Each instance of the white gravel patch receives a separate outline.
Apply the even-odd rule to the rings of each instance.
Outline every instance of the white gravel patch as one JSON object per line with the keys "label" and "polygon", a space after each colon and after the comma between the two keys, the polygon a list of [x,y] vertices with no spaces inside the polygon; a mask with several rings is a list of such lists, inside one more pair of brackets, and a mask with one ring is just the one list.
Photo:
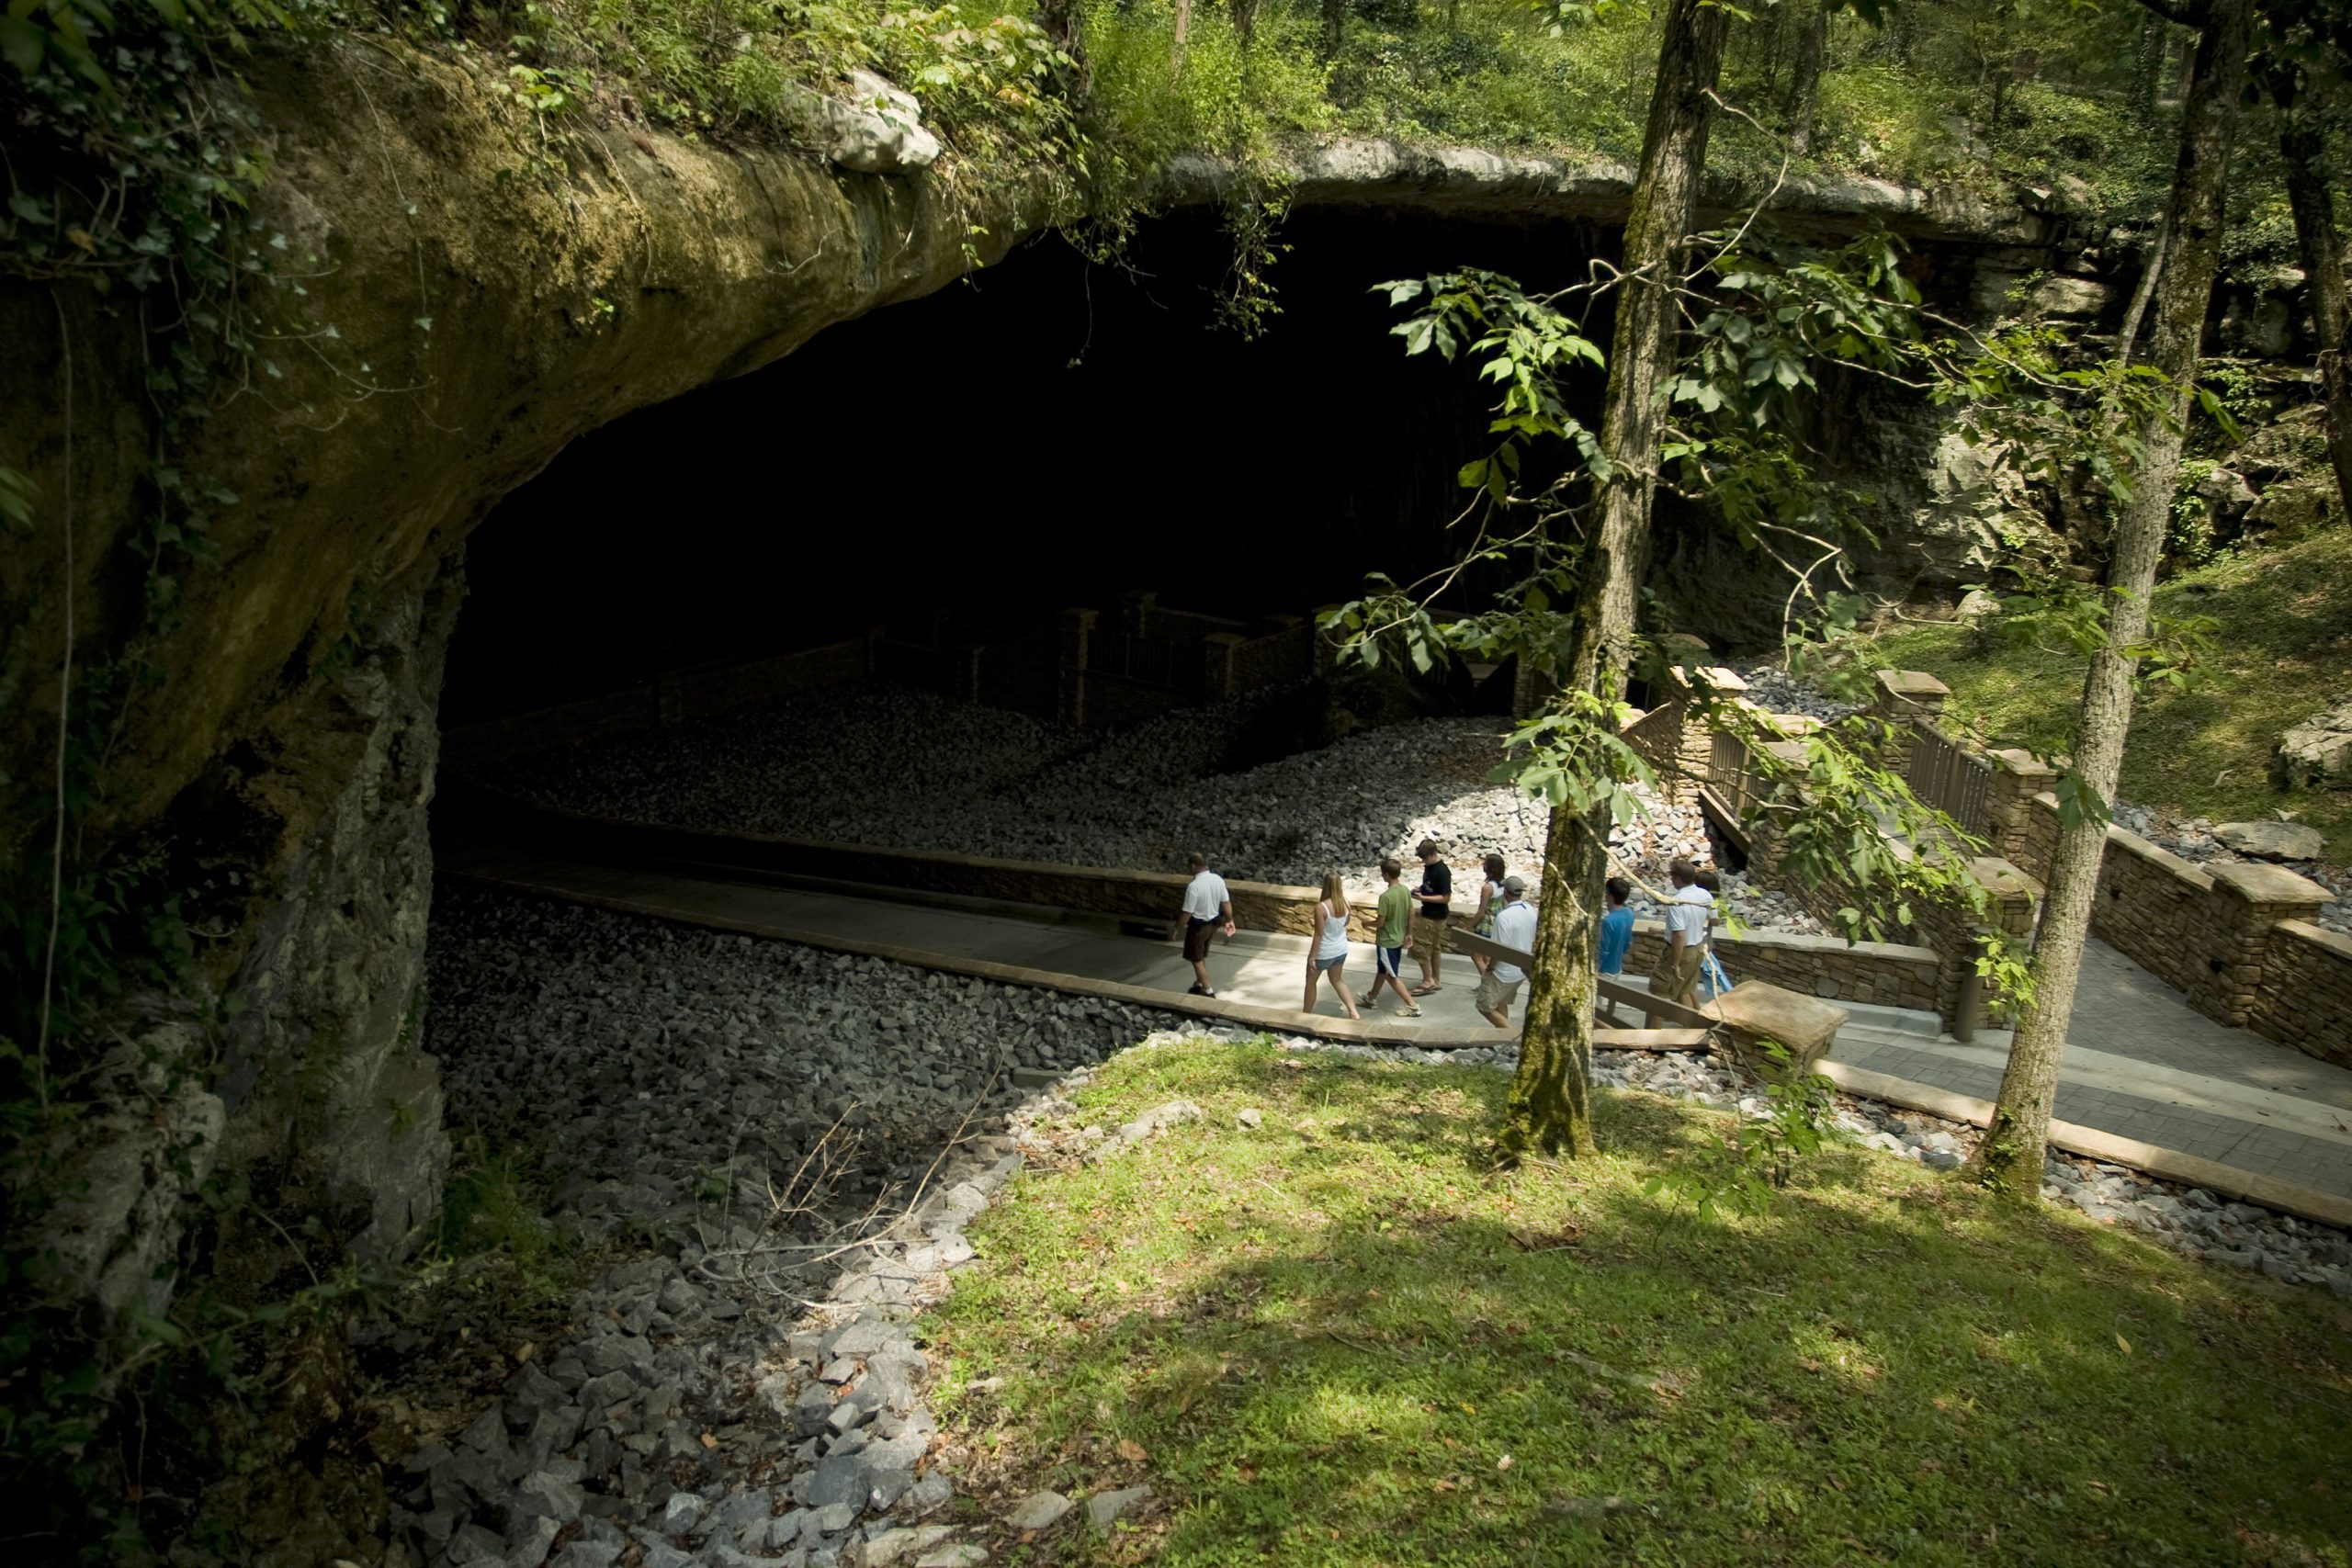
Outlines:
{"label": "white gravel patch", "polygon": [[[1250,700],[1174,713],[1114,736],[1074,729],[876,682],[752,708],[666,731],[571,748],[487,772],[485,781],[537,802],[593,815],[718,831],[744,831],[1069,863],[1169,870],[1196,846],[1229,878],[1309,886],[1337,870],[1355,897],[1376,897],[1380,859],[1395,855],[1418,884],[1414,848],[1425,837],[1440,843],[1463,903],[1474,902],[1485,853],[1539,886],[1550,811],[1512,786],[1487,782],[1501,755],[1502,720],[1484,718],[1433,719],[1354,732],[1328,746],[1233,773],[1220,768],[1259,711]],[[1619,826],[1611,847],[1638,880],[1663,890],[1667,863],[1679,854],[1713,866],[1717,857],[1700,810],[1651,803],[1651,814]],[[1792,901],[1727,874],[1725,907],[1754,926],[1801,931],[1821,929]],[[1636,897],[1637,916],[1656,913],[1647,897]]]}

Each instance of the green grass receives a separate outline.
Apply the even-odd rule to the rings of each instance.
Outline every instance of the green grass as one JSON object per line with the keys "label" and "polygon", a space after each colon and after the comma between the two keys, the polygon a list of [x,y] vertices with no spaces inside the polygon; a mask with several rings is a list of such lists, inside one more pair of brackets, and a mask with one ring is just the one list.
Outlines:
{"label": "green grass", "polygon": [[1100,1555],[1181,1563],[2256,1562],[2345,1564],[2352,1521],[2339,1438],[2352,1425],[2351,1315],[2327,1299],[2215,1271],[2128,1236],[2058,1214],[2007,1217],[1961,1181],[1849,1147],[1825,1154],[1765,1216],[1700,1221],[1645,1193],[1644,1183],[1722,1120],[1645,1094],[1603,1095],[1597,1118],[1606,1157],[1489,1182],[1465,1160],[1506,1083],[1492,1069],[1388,1066],[1199,1044],[1129,1054],[1081,1094],[1082,1121],[1107,1124],[1180,1095],[1207,1114],[1096,1167],[1028,1175],[972,1228],[982,1258],[927,1325],[945,1359],[947,1422],[1003,1494],[1150,1484],[1156,1509]]}
{"label": "green grass", "polygon": [[[2215,657],[2192,689],[2147,694],[2138,705],[2120,789],[2125,800],[2220,821],[2267,818],[2276,808],[2290,809],[2327,836],[2330,860],[2352,864],[2352,791],[2277,793],[2268,782],[2268,760],[2277,734],[2352,690],[2352,530],[2338,525],[2280,549],[2233,555],[2159,586],[2155,599],[2159,616],[2210,615],[2219,622]],[[1900,628],[1864,640],[1859,651],[1873,666],[1925,670],[1951,687],[1951,714],[2003,745],[2049,746],[2064,734],[2059,722],[2079,709],[2084,664],[2079,655],[2002,645],[1991,636],[1950,624]]]}

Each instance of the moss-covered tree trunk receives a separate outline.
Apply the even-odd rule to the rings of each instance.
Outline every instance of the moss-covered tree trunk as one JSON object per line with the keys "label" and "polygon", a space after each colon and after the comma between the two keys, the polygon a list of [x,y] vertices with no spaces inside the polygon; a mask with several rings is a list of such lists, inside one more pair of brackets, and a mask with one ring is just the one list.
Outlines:
{"label": "moss-covered tree trunk", "polygon": [[1826,62],[1830,17],[1827,0],[1807,0],[1797,19],[1797,30],[1786,109],[1789,152],[1794,157],[1805,157],[1810,151],[1817,121],[1820,85]]}
{"label": "moss-covered tree trunk", "polygon": [[[1668,11],[1640,171],[1627,219],[1600,443],[1611,471],[1598,496],[1598,520],[1584,556],[1566,680],[1568,689],[1615,694],[1630,655],[1639,579],[1649,525],[1662,417],[1657,390],[1675,360],[1676,289],[1683,280],[1683,248],[1693,224],[1728,24],[1727,10],[1702,0],[1673,0]],[[1594,1150],[1590,1123],[1590,1052],[1597,976],[1596,929],[1606,873],[1606,821],[1555,811],[1550,826],[1521,1055],[1497,1145],[1506,1160],[1536,1151],[1582,1156]]]}
{"label": "moss-covered tree trunk", "polygon": [[2285,179],[2309,292],[2323,377],[2328,446],[2346,512],[2352,516],[2352,360],[2347,360],[2347,315],[2352,315],[2330,192],[2324,165],[2324,144],[2318,106],[2306,90],[2283,118],[2280,143]]}
{"label": "moss-covered tree trunk", "polygon": [[[2198,42],[2172,196],[2170,248],[2156,289],[2148,362],[2172,378],[2171,407],[2139,432],[2144,446],[2130,501],[2120,507],[2106,592],[2107,637],[2089,660],[2074,764],[2084,785],[2104,802],[2113,800],[2132,713],[2136,658],[2130,650],[2144,642],[2150,621],[2150,603],[2179,467],[2185,421],[2223,232],[2226,175],[2246,72],[2251,24],[2250,0],[2210,0]],[[1993,1121],[1979,1158],[1981,1177],[1989,1186],[2023,1201],[2039,1199],[2054,1097],[2106,842],[2106,824],[2087,814],[2062,831],[2050,872],[2032,968],[2034,998],[2021,1010]]]}

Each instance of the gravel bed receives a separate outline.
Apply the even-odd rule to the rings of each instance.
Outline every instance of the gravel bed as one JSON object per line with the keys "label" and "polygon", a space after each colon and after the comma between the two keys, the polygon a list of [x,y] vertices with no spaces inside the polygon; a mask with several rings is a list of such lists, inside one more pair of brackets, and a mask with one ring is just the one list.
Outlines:
{"label": "gravel bed", "polygon": [[1756,663],[1729,666],[1747,685],[1747,698],[1757,705],[1773,713],[1795,715],[1832,723],[1860,710],[1860,705],[1831,699],[1775,664]]}
{"label": "gravel bed", "polygon": [[[541,803],[589,814],[721,831],[737,830],[1092,865],[1173,869],[1185,850],[1198,846],[1228,878],[1313,886],[1337,870],[1355,897],[1377,897],[1379,860],[1395,855],[1418,882],[1414,847],[1426,837],[1442,844],[1464,902],[1475,900],[1480,860],[1490,852],[1533,884],[1540,879],[1550,812],[1512,787],[1486,782],[1499,755],[1500,727],[1493,719],[1435,719],[1355,732],[1329,746],[1230,773],[1217,771],[1257,711],[1252,700],[1181,711],[1114,736],[1073,730],[877,682],[740,711],[652,736],[632,736],[524,760],[485,774],[486,782]],[[1700,810],[1651,803],[1651,813],[1615,829],[1611,847],[1638,877],[1662,891],[1667,863],[1678,854],[1712,865],[1717,857]],[[1727,874],[1725,906],[1754,926],[1818,934],[1822,928],[1788,899]],[[1657,913],[1643,896],[1636,915]]]}
{"label": "gravel bed", "polygon": [[[934,1516],[952,1490],[931,1453],[937,1425],[919,1396],[928,1363],[905,1320],[970,1253],[960,1228],[1018,1165],[1003,1121],[1035,1085],[1102,1058],[1179,1017],[548,902],[458,888],[435,900],[428,1028],[455,1124],[528,1146],[549,1176],[564,1247],[626,1254],[572,1298],[566,1334],[526,1352],[497,1399],[424,1443],[395,1477],[390,1562],[665,1568],[774,1562],[811,1568],[958,1551]],[[361,1337],[400,1356],[402,1329],[379,1322]]]}

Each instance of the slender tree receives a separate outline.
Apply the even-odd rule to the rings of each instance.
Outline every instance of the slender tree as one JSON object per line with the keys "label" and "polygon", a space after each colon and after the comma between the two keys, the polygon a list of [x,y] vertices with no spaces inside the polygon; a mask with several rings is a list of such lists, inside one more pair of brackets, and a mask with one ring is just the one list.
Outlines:
{"label": "slender tree", "polygon": [[1786,104],[1787,142],[1791,156],[1802,158],[1809,152],[1818,116],[1820,85],[1826,59],[1830,14],[1828,0],[1804,0],[1797,19],[1797,37]]}
{"label": "slender tree", "polygon": [[2337,481],[2339,500],[2352,516],[2352,361],[2347,361],[2347,298],[2341,242],[2335,227],[2333,199],[2324,164],[2325,145],[2319,104],[2309,88],[2298,93],[2281,116],[2280,145],[2285,180],[2309,292],[2323,382],[2328,446]]}
{"label": "slender tree", "polygon": [[[1675,363],[1676,294],[1683,281],[1685,247],[1694,224],[1729,19],[1728,8],[1706,0],[1671,0],[1667,9],[1638,179],[1628,209],[1600,448],[1602,464],[1597,521],[1583,557],[1565,681],[1571,693],[1616,694],[1632,651],[1638,584],[1647,543],[1662,423],[1662,383]],[[1561,811],[1552,813],[1521,1054],[1497,1145],[1506,1160],[1538,1151],[1582,1156],[1594,1150],[1590,1122],[1590,1050],[1597,979],[1595,935],[1607,865],[1608,812]]]}
{"label": "slender tree", "polygon": [[1321,55],[1327,61],[1336,57],[1341,42],[1348,0],[1321,0]]}
{"label": "slender tree", "polygon": [[2199,28],[2172,191],[2168,252],[2155,290],[2148,362],[2170,379],[2166,406],[2137,433],[2142,453],[2129,496],[2120,505],[2104,594],[2105,635],[2090,659],[2073,764],[2078,784],[2052,859],[2032,965],[2032,994],[2021,1011],[1992,1122],[1979,1157],[1979,1175],[1989,1187],[2021,1199],[2039,1199],[2061,1057],[2075,995],[2106,839],[2106,804],[2113,799],[2132,717],[2138,650],[2148,637],[2152,594],[2177,475],[2199,346],[2220,259],[2228,165],[2247,75],[2253,17],[2251,0],[2207,0],[2193,14],[2163,7],[2165,14]]}

